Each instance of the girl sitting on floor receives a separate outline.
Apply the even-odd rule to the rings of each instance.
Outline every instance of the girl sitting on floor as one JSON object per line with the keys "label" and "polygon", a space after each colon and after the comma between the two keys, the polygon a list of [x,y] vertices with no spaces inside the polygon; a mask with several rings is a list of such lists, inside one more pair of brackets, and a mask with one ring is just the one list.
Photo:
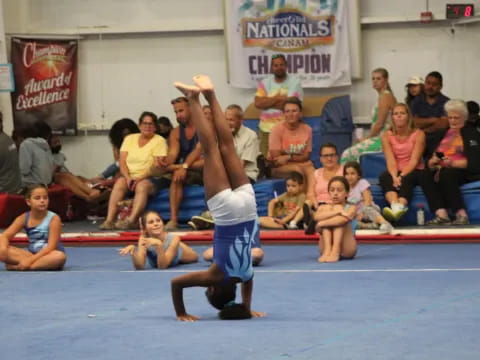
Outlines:
{"label": "girl sitting on floor", "polygon": [[134,245],[129,245],[118,251],[121,256],[131,255],[132,262],[136,270],[141,270],[145,268],[146,261],[148,260],[149,265],[153,268],[165,269],[180,264],[194,263],[198,261],[198,254],[189,246],[180,241],[180,237],[172,233],[166,233],[164,224],[159,214],[156,211],[150,210],[144,213],[139,222],[141,231],[136,249]]}
{"label": "girl sitting on floor", "polygon": [[348,181],[350,188],[348,199],[348,203],[353,204],[357,207],[357,213],[358,229],[378,229],[384,233],[389,233],[393,230],[393,226],[381,215],[379,206],[374,203],[370,188],[370,184],[367,180],[362,178],[362,171],[359,163],[354,161],[348,162],[344,165],[344,176]]}
{"label": "girl sitting on floor", "polygon": [[[26,201],[31,210],[17,217],[14,221],[0,236],[0,261],[5,263],[6,270],[26,271],[27,270],[61,270],[66,262],[66,257],[64,248],[60,240],[62,223],[59,216],[48,210],[49,199],[47,186],[41,184],[35,184],[28,187],[25,194]],[[9,245],[10,240],[23,229],[24,229],[28,237],[29,244],[27,249],[22,249]]]}
{"label": "girl sitting on floor", "polygon": [[350,188],[347,180],[341,176],[335,176],[328,182],[328,189],[331,200],[330,203],[319,206],[313,218],[317,221],[316,230],[320,235],[319,244],[319,248],[321,256],[318,259],[319,262],[336,262],[341,259],[353,259],[357,250],[356,240],[354,236],[355,226],[356,209],[355,205],[348,204],[347,200]]}

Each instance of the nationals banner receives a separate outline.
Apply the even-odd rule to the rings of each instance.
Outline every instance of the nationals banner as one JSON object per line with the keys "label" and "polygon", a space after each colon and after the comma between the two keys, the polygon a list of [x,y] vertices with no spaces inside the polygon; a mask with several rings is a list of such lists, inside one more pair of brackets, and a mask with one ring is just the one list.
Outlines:
{"label": "nationals banner", "polygon": [[48,40],[12,38],[11,59],[15,80],[15,91],[12,95],[12,103],[15,128],[22,128],[30,126],[35,120],[43,120],[50,125],[54,134],[63,135],[75,135],[77,130],[76,107],[77,85],[77,40]]}
{"label": "nationals banner", "polygon": [[232,86],[243,88],[254,88],[261,79],[270,73],[271,55],[281,53],[286,56],[288,63],[288,72],[297,75],[302,81],[303,86],[320,88],[351,85],[350,56],[348,37],[348,0],[225,0],[226,23],[225,30],[228,48],[229,70],[229,79]]}

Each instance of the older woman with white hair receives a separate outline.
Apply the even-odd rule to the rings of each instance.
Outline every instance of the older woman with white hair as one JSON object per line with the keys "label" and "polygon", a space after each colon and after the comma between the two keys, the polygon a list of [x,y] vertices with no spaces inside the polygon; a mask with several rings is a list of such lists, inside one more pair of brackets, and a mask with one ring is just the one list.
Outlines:
{"label": "older woman with white hair", "polygon": [[[430,225],[446,225],[451,224],[464,225],[469,223],[468,216],[460,188],[462,184],[480,179],[480,133],[473,127],[467,124],[468,110],[464,100],[450,100],[445,105],[449,125],[447,129],[436,132],[427,140],[427,167],[421,175],[420,182],[428,202],[431,211],[435,214],[435,218],[426,224]],[[449,209],[455,217],[452,223],[449,217]]]}

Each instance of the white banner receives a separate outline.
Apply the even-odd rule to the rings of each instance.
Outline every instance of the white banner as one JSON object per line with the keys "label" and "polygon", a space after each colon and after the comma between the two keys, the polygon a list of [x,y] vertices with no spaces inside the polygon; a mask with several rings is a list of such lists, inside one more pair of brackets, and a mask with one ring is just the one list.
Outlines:
{"label": "white banner", "polygon": [[321,88],[351,85],[350,55],[348,37],[348,16],[349,0],[225,0],[225,32],[228,48],[229,81],[232,86],[243,88],[255,88],[260,80],[270,73],[271,55],[281,53],[286,56],[288,64],[288,72],[297,75],[302,81],[302,86]]}

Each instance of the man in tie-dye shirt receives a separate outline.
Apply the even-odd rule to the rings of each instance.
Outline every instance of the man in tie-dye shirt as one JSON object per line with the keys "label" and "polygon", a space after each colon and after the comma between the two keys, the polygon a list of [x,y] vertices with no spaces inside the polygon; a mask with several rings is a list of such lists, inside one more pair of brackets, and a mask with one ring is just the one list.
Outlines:
{"label": "man in tie-dye shirt", "polygon": [[299,78],[293,75],[287,73],[287,62],[285,56],[281,54],[272,55],[271,66],[271,70],[272,74],[268,76],[259,83],[255,97],[255,106],[262,110],[260,117],[259,130],[260,151],[266,157],[268,153],[268,139],[271,129],[283,120],[283,107],[288,97],[296,97],[303,100],[303,92]]}

